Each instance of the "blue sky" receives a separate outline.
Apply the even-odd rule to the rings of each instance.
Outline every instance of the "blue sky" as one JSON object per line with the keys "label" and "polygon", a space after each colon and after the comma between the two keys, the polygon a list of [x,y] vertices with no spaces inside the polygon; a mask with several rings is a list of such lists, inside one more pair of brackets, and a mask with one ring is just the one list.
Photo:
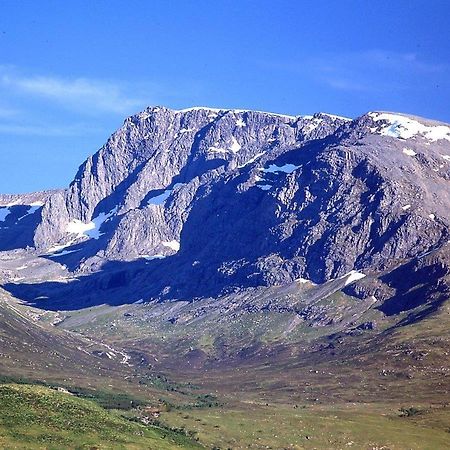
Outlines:
{"label": "blue sky", "polygon": [[265,110],[296,115],[324,111],[355,118],[369,110],[394,110],[450,122],[450,2],[446,0],[328,0],[261,0],[257,1],[191,0],[98,0],[94,1],[0,0],[0,193],[22,192],[66,186],[86,156],[95,152],[127,116],[153,104],[181,108],[197,105],[216,107]]}

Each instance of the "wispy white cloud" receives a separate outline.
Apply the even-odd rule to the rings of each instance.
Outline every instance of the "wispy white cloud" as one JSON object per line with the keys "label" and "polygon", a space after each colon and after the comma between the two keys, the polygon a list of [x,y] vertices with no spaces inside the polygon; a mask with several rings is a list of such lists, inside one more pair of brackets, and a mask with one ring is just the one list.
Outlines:
{"label": "wispy white cloud", "polygon": [[414,53],[404,53],[381,50],[369,50],[369,51],[327,55],[322,58],[316,58],[311,61],[311,66],[315,71],[318,78],[323,82],[336,89],[354,91],[383,91],[387,89],[399,89],[404,90],[415,86],[418,80],[435,76],[443,72],[448,68],[444,65],[428,62],[421,59]]}
{"label": "wispy white cloud", "polygon": [[[69,109],[82,110],[86,112],[104,112],[120,114],[128,114],[150,103],[151,99],[144,95],[139,96],[131,92],[130,86],[123,82],[106,80],[100,80],[85,78],[66,78],[53,76],[29,75],[24,75],[15,68],[0,65],[0,88],[11,90],[18,94],[36,97],[59,103],[59,105]],[[151,95],[150,91],[147,95]]]}
{"label": "wispy white cloud", "polygon": [[0,134],[5,134],[21,136],[59,137],[66,137],[84,135],[101,131],[101,129],[84,124],[78,124],[66,126],[66,125],[28,125],[8,123],[4,124],[0,123]]}
{"label": "wispy white cloud", "polygon": [[399,52],[375,49],[365,51],[341,53],[329,53],[307,58],[300,62],[289,62],[261,63],[267,68],[274,70],[281,70],[302,75],[313,81],[326,85],[334,90],[361,92],[366,91],[375,93],[393,89],[402,90],[413,89],[425,79],[428,83],[434,79],[445,79],[450,69],[448,65],[427,61],[415,52]]}

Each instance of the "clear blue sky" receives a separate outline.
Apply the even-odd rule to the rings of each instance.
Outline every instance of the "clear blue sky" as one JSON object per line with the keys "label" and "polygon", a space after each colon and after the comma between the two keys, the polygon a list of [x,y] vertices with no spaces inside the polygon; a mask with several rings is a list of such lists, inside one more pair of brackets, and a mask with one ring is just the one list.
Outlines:
{"label": "clear blue sky", "polygon": [[162,104],[176,109],[197,105],[230,108],[257,109],[296,115],[323,111],[353,117],[370,110],[391,110],[411,113],[450,122],[450,0],[309,0],[224,1],[220,0],[76,0],[0,0],[0,192],[21,192],[66,186],[85,157],[98,149],[127,116],[149,105]]}

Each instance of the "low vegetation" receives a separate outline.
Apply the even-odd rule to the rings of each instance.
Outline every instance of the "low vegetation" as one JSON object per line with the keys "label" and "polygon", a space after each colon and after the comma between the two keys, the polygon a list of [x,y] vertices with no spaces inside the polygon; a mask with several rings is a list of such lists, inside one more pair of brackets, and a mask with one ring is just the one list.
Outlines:
{"label": "low vegetation", "polygon": [[80,449],[118,449],[122,448],[139,449],[152,449],[156,450],[182,448],[191,449],[201,447],[183,434],[174,432],[168,429],[143,424],[131,421],[112,410],[106,410],[93,401],[77,397],[67,392],[60,392],[41,386],[2,384],[0,388],[0,448],[55,449],[67,448]]}

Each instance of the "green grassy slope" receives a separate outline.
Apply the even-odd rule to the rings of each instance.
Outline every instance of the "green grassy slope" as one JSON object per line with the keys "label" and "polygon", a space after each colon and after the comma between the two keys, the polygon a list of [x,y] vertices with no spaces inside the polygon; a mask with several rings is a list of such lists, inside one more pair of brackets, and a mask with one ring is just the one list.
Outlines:
{"label": "green grassy slope", "polygon": [[39,386],[9,384],[0,386],[0,447],[4,449],[22,448],[33,449],[123,449],[189,449],[200,448],[200,446],[186,437],[164,429],[140,424],[127,420],[116,413],[104,409],[93,402]]}

